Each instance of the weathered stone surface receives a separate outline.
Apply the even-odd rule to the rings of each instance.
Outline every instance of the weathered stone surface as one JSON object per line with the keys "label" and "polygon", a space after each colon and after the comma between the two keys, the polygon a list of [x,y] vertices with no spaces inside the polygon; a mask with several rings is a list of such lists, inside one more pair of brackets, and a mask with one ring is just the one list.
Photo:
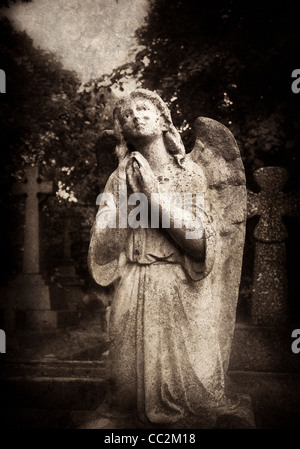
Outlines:
{"label": "weathered stone surface", "polygon": [[[136,420],[135,425],[132,420],[130,428],[124,418],[114,420],[114,427],[110,427],[111,418],[101,418],[96,413],[96,409],[104,398],[107,385],[102,375],[91,366],[89,376],[85,379],[80,379],[80,372],[86,373],[87,366],[80,369],[78,362],[75,378],[68,375],[69,369],[65,371],[56,367],[56,379],[51,379],[46,376],[34,376],[34,372],[26,378],[19,379],[15,377],[0,384],[1,394],[1,402],[0,413],[2,428],[16,429],[21,428],[54,428],[80,428],[84,422],[91,422],[91,417],[94,417],[99,428],[132,429],[143,428],[143,424]],[[229,372],[229,377],[243,390],[251,394],[256,423],[256,427],[260,429],[299,429],[300,411],[300,376],[290,374],[264,373],[251,372]],[[90,427],[95,428],[96,424]],[[46,366],[45,370],[49,372]]]}
{"label": "weathered stone surface", "polygon": [[257,241],[255,248],[255,258],[253,274],[253,283],[251,303],[251,316],[253,323],[263,325],[283,325],[287,322],[289,317],[288,296],[288,286],[286,268],[286,250],[284,242],[271,244]]}
{"label": "weathered stone surface", "polygon": [[[97,219],[93,228],[89,254],[90,270],[96,282],[102,286],[115,285],[116,289],[112,300],[109,330],[111,338],[108,362],[108,379],[110,387],[108,392],[109,416],[99,409],[100,426],[115,426],[114,413],[119,412],[117,419],[124,423],[125,416],[129,408],[132,420],[136,415],[144,425],[180,428],[189,427],[254,427],[250,399],[238,396],[229,398],[225,386],[234,327],[244,245],[246,214],[246,191],[244,170],[237,145],[229,130],[214,120],[199,118],[196,125],[196,146],[187,157],[179,135],[172,123],[169,110],[157,95],[148,91],[137,91],[117,104],[114,116],[119,166],[106,183],[105,194],[112,194],[117,204],[116,215],[122,215],[120,186],[124,185],[136,193],[142,193],[153,206],[152,193],[204,194],[204,208],[201,217],[205,232],[205,251],[203,234],[187,240],[183,227],[151,228],[149,220],[148,226],[119,226],[115,229],[100,226]],[[103,202],[97,215],[114,219],[114,213]],[[180,214],[187,213],[181,205]],[[180,212],[175,208],[173,218]],[[90,422],[87,427],[99,425]]]}
{"label": "weathered stone surface", "polygon": [[274,243],[285,241],[288,236],[286,227],[282,219],[284,215],[296,216],[298,208],[298,204],[297,197],[293,195],[284,193],[282,190],[288,178],[288,171],[282,167],[262,167],[254,172],[254,179],[261,190],[258,194],[248,191],[248,216],[260,215],[260,218],[253,234],[258,241]]}
{"label": "weathered stone surface", "polygon": [[[76,361],[79,348],[89,350],[101,336],[96,334],[90,327],[61,333],[54,331],[36,337],[33,332],[30,340],[28,330],[21,339],[29,347],[38,340],[43,349],[35,350],[36,357],[40,360],[17,363],[17,354],[12,352],[11,343],[15,333],[8,335],[8,353],[1,356],[0,379],[2,399],[12,396],[13,400],[5,404],[11,408],[2,410],[2,426],[6,423],[7,428],[79,428],[86,422],[93,428],[91,412],[96,409],[105,397],[107,386],[105,379],[105,357],[97,361]],[[300,416],[299,409],[300,399],[299,354],[293,354],[291,350],[291,329],[257,326],[237,325],[235,331],[228,375],[243,392],[251,395],[253,412],[255,416],[256,428],[267,428],[298,429]],[[99,418],[99,413],[94,419],[103,421],[96,424],[101,428],[110,428],[113,423],[114,428],[142,428],[144,424],[136,420],[136,427],[131,420],[130,427],[124,416],[112,422],[107,418]],[[235,429],[241,427],[241,421],[235,421],[232,417],[231,424]],[[25,355],[24,347],[19,347],[19,357],[24,359]],[[223,418],[216,424],[216,428],[222,428]],[[75,357],[75,360],[58,360],[70,356]],[[10,362],[3,365],[4,358],[10,357]],[[76,411],[79,406],[82,411]],[[228,421],[224,422],[228,428]]]}
{"label": "weathered stone surface", "polygon": [[239,405],[233,405],[232,408],[227,407],[223,412],[219,411],[217,415],[212,411],[203,406],[202,412],[195,416],[189,416],[176,422],[167,424],[161,423],[141,422],[137,415],[131,412],[119,412],[115,410],[111,410],[111,408],[105,400],[97,410],[90,415],[88,420],[82,422],[78,427],[81,429],[137,429],[141,428],[146,429],[251,429],[255,428],[254,417],[252,410],[251,402],[248,396],[241,397]]}
{"label": "weathered stone surface", "polygon": [[285,241],[288,236],[286,227],[283,221],[283,216],[299,216],[299,207],[298,196],[281,192],[288,178],[288,171],[281,167],[264,167],[257,170],[254,174],[254,178],[261,190],[258,194],[248,191],[248,217],[259,215],[259,220],[253,234],[256,240],[254,269],[253,276],[253,293],[251,301],[251,317],[254,324],[269,325],[284,325],[288,320],[288,289],[286,269],[286,254]]}
{"label": "weathered stone surface", "polygon": [[41,180],[43,179],[41,175],[39,175],[39,170],[37,166],[28,166],[26,169],[25,180],[24,178],[25,183],[15,184],[13,187],[13,193],[16,194],[26,195],[25,217],[24,238],[24,247],[23,270],[23,274],[36,274],[40,273],[39,256],[39,203],[38,194],[42,193],[44,194],[48,194],[52,193],[52,182],[48,182]]}
{"label": "weathered stone surface", "polygon": [[[11,360],[2,362],[0,379],[16,378],[16,374],[21,378],[33,379],[46,377],[47,378],[87,378],[94,379],[98,378],[104,380],[105,376],[105,356],[99,357],[100,360],[94,361],[86,360],[82,361],[74,360],[61,360],[53,355],[36,360],[28,361],[19,361]],[[100,404],[96,404],[97,407]]]}
{"label": "weathered stone surface", "polygon": [[191,154],[192,159],[203,168],[208,187],[205,197],[205,208],[213,208],[220,238],[217,243],[216,251],[217,255],[212,273],[215,296],[220,302],[218,329],[224,368],[226,372],[228,366],[236,316],[236,309],[239,289],[245,234],[246,210],[246,198],[245,177],[243,165],[237,144],[233,136],[225,126],[211,119],[201,117],[196,120],[196,138],[195,147]]}

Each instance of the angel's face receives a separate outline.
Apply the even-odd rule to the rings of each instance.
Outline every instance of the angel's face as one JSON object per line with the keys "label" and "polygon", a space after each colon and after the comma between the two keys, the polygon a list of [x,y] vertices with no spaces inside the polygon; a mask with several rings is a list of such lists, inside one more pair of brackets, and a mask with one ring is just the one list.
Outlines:
{"label": "angel's face", "polygon": [[124,137],[128,140],[144,137],[153,137],[162,135],[161,116],[154,104],[149,100],[142,98],[137,98],[126,101],[121,110],[119,118],[121,126],[123,130]]}

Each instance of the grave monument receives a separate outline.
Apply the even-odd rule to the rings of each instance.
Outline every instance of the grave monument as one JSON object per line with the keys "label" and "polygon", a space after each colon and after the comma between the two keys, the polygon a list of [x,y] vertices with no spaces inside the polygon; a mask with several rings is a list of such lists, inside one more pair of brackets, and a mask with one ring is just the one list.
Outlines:
{"label": "grave monument", "polygon": [[102,286],[113,285],[109,325],[110,346],[107,363],[108,398],[82,428],[162,428],[254,428],[254,421],[249,396],[240,394],[228,381],[227,372],[233,334],[241,271],[245,232],[247,198],[243,165],[236,142],[229,130],[215,120],[199,117],[196,122],[196,142],[192,152],[187,155],[177,129],[173,125],[169,109],[156,93],[139,89],[117,103],[114,113],[114,142],[119,164],[108,180],[103,194],[98,199],[99,209],[92,231],[88,258],[90,271],[95,281]]}
{"label": "grave monument", "polygon": [[13,184],[13,194],[25,196],[24,250],[23,255],[23,266],[22,271],[9,285],[1,299],[0,309],[4,309],[4,327],[11,330],[18,328],[37,330],[53,329],[67,325],[75,325],[78,321],[78,316],[77,312],[68,310],[66,291],[57,285],[53,284],[47,284],[43,278],[40,271],[40,247],[39,224],[39,212],[40,194],[44,195],[48,195],[52,193],[52,182],[46,181],[43,176],[39,173],[39,166],[28,165],[25,169],[24,182]]}

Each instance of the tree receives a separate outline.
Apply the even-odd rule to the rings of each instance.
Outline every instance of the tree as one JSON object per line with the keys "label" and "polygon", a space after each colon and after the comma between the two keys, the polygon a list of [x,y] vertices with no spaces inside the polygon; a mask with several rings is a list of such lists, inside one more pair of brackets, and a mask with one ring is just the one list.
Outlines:
{"label": "tree", "polygon": [[295,184],[299,167],[299,157],[297,150],[300,136],[299,99],[291,90],[291,74],[297,63],[296,56],[300,51],[299,7],[292,1],[264,2],[259,1],[241,2],[234,0],[213,0],[209,2],[188,0],[152,0],[150,6],[149,13],[144,25],[137,32],[138,44],[144,47],[137,55],[134,63],[116,69],[110,79],[121,88],[127,78],[134,77],[142,87],[156,90],[170,106],[174,121],[181,131],[188,150],[193,146],[192,126],[197,116],[204,115],[220,121],[231,129],[240,146],[248,175],[256,168],[263,165],[278,164],[289,167]]}
{"label": "tree", "polygon": [[[50,256],[43,258],[44,268],[49,274],[61,257],[63,232],[64,211],[75,206],[73,226],[79,236],[87,234],[84,230],[90,223],[83,205],[91,208],[90,215],[94,216],[99,186],[95,152],[95,145],[101,131],[110,125],[110,112],[113,95],[108,88],[98,88],[95,79],[82,86],[76,73],[65,70],[53,54],[34,48],[32,41],[26,33],[16,32],[7,19],[1,19],[0,24],[1,41],[0,46],[0,67],[5,70],[7,81],[7,93],[0,96],[1,104],[0,116],[2,145],[0,174],[2,185],[1,207],[3,215],[7,217],[3,222],[2,240],[7,256],[3,261],[2,274],[6,280],[13,270],[20,271],[21,267],[23,208],[23,202],[12,195],[11,182],[20,181],[24,173],[24,168],[27,163],[39,164],[44,175],[55,182],[55,196],[43,204],[42,211],[46,225],[43,243],[44,253]],[[82,254],[78,265],[85,265],[86,253],[80,240],[76,243]]]}

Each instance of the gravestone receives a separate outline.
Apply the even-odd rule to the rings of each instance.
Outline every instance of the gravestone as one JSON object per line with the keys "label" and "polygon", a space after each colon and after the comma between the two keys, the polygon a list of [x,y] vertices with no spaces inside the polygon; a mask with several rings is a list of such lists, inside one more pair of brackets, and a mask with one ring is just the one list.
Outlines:
{"label": "gravestone", "polygon": [[39,194],[48,195],[52,193],[52,183],[45,180],[39,173],[39,168],[36,166],[27,166],[23,183],[14,184],[13,189],[13,193],[17,195],[26,195],[25,209],[24,242],[23,268],[21,273],[14,279],[8,288],[5,297],[5,304],[1,306],[5,309],[5,328],[50,329],[60,327],[69,320],[69,324],[73,324],[75,316],[72,318],[66,309],[65,293],[62,288],[52,285],[47,285],[41,275],[40,270],[40,249],[39,226]]}
{"label": "gravestone", "polygon": [[284,216],[295,217],[299,216],[299,192],[284,191],[285,184],[288,179],[288,173],[286,169],[281,167],[264,167],[255,171],[253,176],[259,188],[259,193],[255,193],[248,190],[248,218],[257,216],[258,220],[254,230],[255,247],[252,291],[249,320],[237,322],[230,361],[229,374],[232,379],[247,390],[252,398],[257,426],[259,428],[298,428],[299,416],[300,391],[299,387],[300,359],[292,350],[292,332],[298,326],[289,310],[288,285],[288,280],[286,268],[286,241],[288,237],[288,231],[284,222]]}
{"label": "gravestone", "polygon": [[251,318],[254,324],[267,325],[284,325],[289,319],[288,297],[288,286],[286,268],[286,249],[285,242],[288,236],[287,230],[283,220],[283,216],[299,216],[297,195],[282,192],[282,190],[288,178],[288,173],[286,169],[281,167],[263,167],[254,172],[254,178],[260,189],[259,193],[248,192],[248,218],[258,215],[259,219],[254,231],[255,244],[255,257],[253,277],[253,291],[251,301]]}

